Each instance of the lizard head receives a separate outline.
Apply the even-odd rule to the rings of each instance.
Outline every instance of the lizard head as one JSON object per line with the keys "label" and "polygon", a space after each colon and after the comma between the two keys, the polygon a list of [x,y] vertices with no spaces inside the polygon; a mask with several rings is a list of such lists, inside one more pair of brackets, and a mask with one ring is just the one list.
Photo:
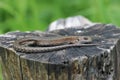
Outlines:
{"label": "lizard head", "polygon": [[92,42],[92,38],[88,36],[79,36],[78,41],[81,43],[91,43]]}

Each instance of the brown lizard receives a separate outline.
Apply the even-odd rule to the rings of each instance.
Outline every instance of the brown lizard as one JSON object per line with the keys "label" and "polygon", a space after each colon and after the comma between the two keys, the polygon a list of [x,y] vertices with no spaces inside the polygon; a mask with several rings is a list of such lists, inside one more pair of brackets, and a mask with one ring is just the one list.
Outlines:
{"label": "brown lizard", "polygon": [[[57,50],[59,50],[71,47],[77,47],[92,46],[97,44],[84,44],[87,43],[91,43],[92,41],[91,37],[87,36],[65,36],[63,37],[55,38],[47,39],[49,38],[45,39],[33,38],[25,38],[17,40],[13,43],[13,47],[16,51],[30,53],[43,52],[47,52]],[[28,45],[26,46],[24,46],[27,41]],[[30,45],[34,45],[34,44],[37,46],[28,46]],[[28,43],[29,42],[31,43]]]}

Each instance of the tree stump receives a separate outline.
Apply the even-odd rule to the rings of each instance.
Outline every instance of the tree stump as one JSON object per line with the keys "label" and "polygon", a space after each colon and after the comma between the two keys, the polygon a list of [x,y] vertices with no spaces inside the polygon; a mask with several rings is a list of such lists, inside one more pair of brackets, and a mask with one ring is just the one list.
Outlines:
{"label": "tree stump", "polygon": [[[102,24],[97,24],[87,28],[79,28],[81,29],[75,28],[70,28],[58,30],[47,32],[41,32],[37,31],[33,32],[10,32],[0,36],[0,51],[2,70],[3,76],[3,80],[120,80],[120,65],[119,59],[120,55],[120,39],[119,41],[120,35],[120,29],[115,27],[115,26],[107,24],[108,25]],[[17,39],[25,37],[33,36],[39,37],[52,36],[56,37],[57,36],[67,36],[65,35],[70,36],[68,35],[86,36],[90,36],[94,39],[92,43],[96,43],[101,44],[97,46],[85,47],[74,47],[56,51],[41,53],[33,53],[29,54],[18,52],[15,51],[12,47],[12,43]]]}

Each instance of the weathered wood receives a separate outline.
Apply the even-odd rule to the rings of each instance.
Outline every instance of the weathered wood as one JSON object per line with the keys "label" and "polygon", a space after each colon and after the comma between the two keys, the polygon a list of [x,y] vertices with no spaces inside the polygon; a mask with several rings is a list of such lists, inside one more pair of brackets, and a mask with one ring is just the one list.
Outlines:
{"label": "weathered wood", "polygon": [[48,28],[48,31],[59,30],[60,29],[73,28],[87,28],[91,26],[92,25],[96,24],[97,23],[93,23],[83,16],[71,16],[73,17],[68,17],[64,19],[62,18],[55,21],[50,24]]}
{"label": "weathered wood", "polygon": [[5,48],[0,47],[2,51],[1,51],[0,55],[1,53],[1,59],[2,61],[1,62],[2,66],[3,80],[22,80],[22,76],[20,66],[19,56],[17,55],[13,52],[12,51]]}
{"label": "weathered wood", "polygon": [[[27,33],[21,32],[11,32],[6,34],[2,36],[0,36],[0,51],[2,66],[2,71],[4,80],[120,80],[120,69],[119,71],[120,65],[119,59],[120,55],[120,39],[119,41],[120,35],[120,29],[112,25],[98,24],[95,25],[88,28],[77,28],[73,29],[73,28],[68,29],[64,29],[52,31],[48,32],[50,33],[38,32],[31,32]],[[69,48],[57,51],[43,53],[27,54],[14,51],[12,47],[12,42],[17,39],[30,36],[42,37],[47,36],[65,36],[68,35],[79,35],[90,36],[94,39],[92,43],[96,43],[101,44],[97,46],[85,47],[77,47]]]}

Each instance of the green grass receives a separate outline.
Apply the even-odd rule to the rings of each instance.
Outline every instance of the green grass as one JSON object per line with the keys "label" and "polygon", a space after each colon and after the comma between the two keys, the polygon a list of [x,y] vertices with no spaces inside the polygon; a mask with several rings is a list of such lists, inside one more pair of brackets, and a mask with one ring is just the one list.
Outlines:
{"label": "green grass", "polygon": [[113,0],[115,1],[109,0],[43,0],[45,1],[39,0],[0,0],[0,33],[4,33],[10,31],[18,30],[22,31],[26,31],[31,30],[29,31],[38,30],[45,30],[51,22],[57,19],[61,18],[65,18],[69,16],[80,15],[82,15],[90,19],[91,21],[96,22],[107,23],[111,23],[120,26],[119,20],[120,21],[119,15],[120,11],[119,9],[120,5],[118,4],[120,1],[118,0]]}
{"label": "green grass", "polygon": [[[0,80],[2,80],[2,73],[0,73]],[[1,65],[0,67],[0,71],[3,71],[1,69]]]}
{"label": "green grass", "polygon": [[29,31],[38,30],[45,30],[52,21],[57,20],[55,19],[70,17],[68,16],[82,15],[86,17],[92,21],[94,22],[109,23],[116,24],[114,25],[120,26],[120,9],[119,11],[120,4],[120,0],[0,0],[0,33],[5,33],[9,31],[16,31],[14,30],[26,31],[31,30]]}

